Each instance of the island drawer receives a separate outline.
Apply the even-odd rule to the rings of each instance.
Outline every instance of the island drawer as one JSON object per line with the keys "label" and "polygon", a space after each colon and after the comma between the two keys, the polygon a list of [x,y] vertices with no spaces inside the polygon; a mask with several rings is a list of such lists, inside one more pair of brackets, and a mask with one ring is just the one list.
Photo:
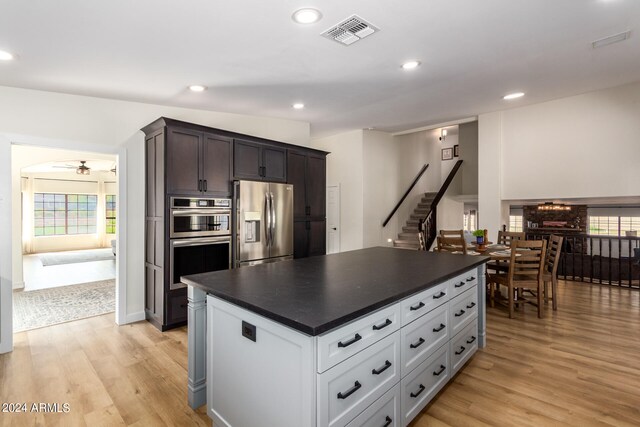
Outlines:
{"label": "island drawer", "polygon": [[317,338],[318,350],[318,361],[317,372],[321,373],[334,366],[392,333],[400,328],[400,304],[398,303],[376,312]]}
{"label": "island drawer", "polygon": [[454,278],[449,281],[449,290],[450,298],[454,298],[458,295],[474,286],[476,286],[478,282],[478,269],[472,269]]}
{"label": "island drawer", "polygon": [[353,420],[346,425],[346,427],[398,427],[402,426],[401,419],[400,388],[400,383],[397,383],[394,387],[372,404]]}
{"label": "island drawer", "polygon": [[449,360],[449,345],[445,344],[430,357],[405,377],[401,380],[401,400],[403,421],[403,425],[407,425],[428,403],[447,382],[450,377]]}
{"label": "island drawer", "polygon": [[317,384],[318,392],[318,426],[325,427],[343,426],[383,395],[395,384],[400,381],[400,333],[397,331],[357,354],[318,376]]}
{"label": "island drawer", "polygon": [[478,347],[477,330],[477,319],[474,319],[471,323],[455,336],[450,342],[450,350],[452,375],[456,373],[476,351]]}
{"label": "island drawer", "polygon": [[431,310],[445,303],[449,300],[449,294],[448,283],[447,281],[405,299],[401,302],[402,322],[403,326],[408,324],[417,319]]}
{"label": "island drawer", "polygon": [[474,286],[450,301],[449,306],[449,313],[450,317],[449,321],[450,329],[450,336],[455,336],[462,330],[472,321],[477,318],[478,300],[477,287]]}
{"label": "island drawer", "polygon": [[449,320],[449,308],[448,304],[444,304],[428,313],[422,317],[401,329],[401,337],[402,377],[407,374],[432,354],[435,350],[439,348],[449,340],[448,328]]}

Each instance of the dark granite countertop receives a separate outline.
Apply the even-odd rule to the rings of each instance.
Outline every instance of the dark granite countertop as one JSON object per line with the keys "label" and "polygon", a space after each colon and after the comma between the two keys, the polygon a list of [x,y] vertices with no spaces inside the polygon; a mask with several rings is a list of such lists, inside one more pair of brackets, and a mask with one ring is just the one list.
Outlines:
{"label": "dark granite countertop", "polygon": [[355,319],[441,282],[488,261],[490,257],[456,255],[378,247],[335,254],[187,276],[182,278],[182,282],[200,288],[208,293],[309,335],[315,336],[343,325]]}

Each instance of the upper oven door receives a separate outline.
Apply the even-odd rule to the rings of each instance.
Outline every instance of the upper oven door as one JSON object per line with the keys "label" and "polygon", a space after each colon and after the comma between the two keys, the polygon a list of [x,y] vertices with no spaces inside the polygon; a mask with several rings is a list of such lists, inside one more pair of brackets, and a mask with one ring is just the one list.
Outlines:
{"label": "upper oven door", "polygon": [[230,220],[231,214],[230,210],[220,209],[172,209],[170,223],[170,238],[193,237],[214,236],[227,235],[231,235]]}

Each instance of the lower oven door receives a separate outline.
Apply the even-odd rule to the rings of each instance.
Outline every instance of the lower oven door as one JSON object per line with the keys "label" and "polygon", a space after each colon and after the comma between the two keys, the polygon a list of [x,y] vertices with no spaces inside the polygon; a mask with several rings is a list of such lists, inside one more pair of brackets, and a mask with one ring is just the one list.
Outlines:
{"label": "lower oven door", "polygon": [[231,239],[229,235],[225,237],[213,237],[182,239],[174,239],[170,240],[170,290],[186,287],[186,285],[180,282],[180,277],[188,275],[214,271],[223,270],[231,268]]}

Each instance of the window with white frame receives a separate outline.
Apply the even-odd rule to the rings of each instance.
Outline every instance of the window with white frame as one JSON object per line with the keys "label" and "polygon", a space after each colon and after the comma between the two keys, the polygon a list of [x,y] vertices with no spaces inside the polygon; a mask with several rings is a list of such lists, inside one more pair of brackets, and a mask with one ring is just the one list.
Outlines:
{"label": "window with white frame", "polygon": [[65,194],[43,193],[34,193],[34,236],[72,235],[79,234],[96,234],[97,210],[97,195],[83,194]]}
{"label": "window with white frame", "polygon": [[635,231],[640,230],[640,217],[624,216],[589,216],[588,220],[589,224],[589,234],[593,235],[624,236],[626,231]]}
{"label": "window with white frame", "polygon": [[509,231],[514,232],[522,232],[523,230],[523,216],[521,215],[510,215],[509,218]]}

